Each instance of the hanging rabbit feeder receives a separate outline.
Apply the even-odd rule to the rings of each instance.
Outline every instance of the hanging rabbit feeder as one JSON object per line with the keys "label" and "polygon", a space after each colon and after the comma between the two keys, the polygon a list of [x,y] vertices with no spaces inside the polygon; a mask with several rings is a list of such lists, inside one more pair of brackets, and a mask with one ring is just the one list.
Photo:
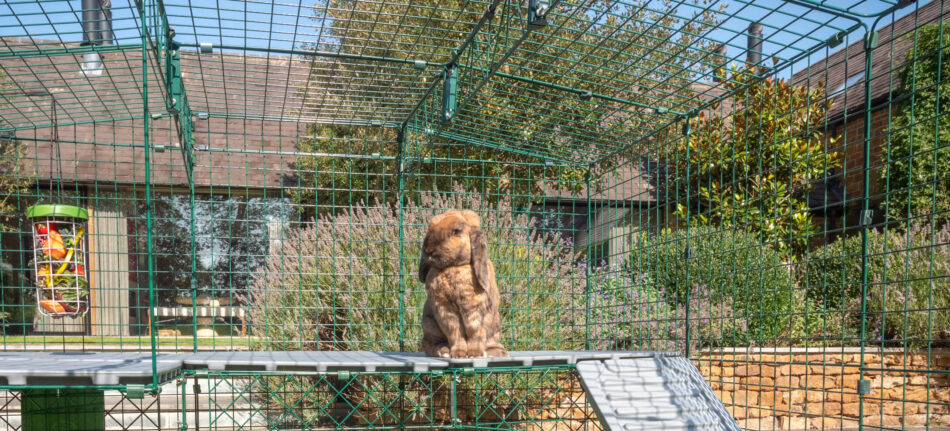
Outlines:
{"label": "hanging rabbit feeder", "polygon": [[52,317],[71,317],[83,315],[88,311],[89,291],[88,275],[86,269],[83,237],[87,230],[88,212],[82,208],[66,205],[52,205],[46,204],[33,206],[27,209],[26,216],[32,221],[33,231],[33,244],[38,307],[41,314]]}

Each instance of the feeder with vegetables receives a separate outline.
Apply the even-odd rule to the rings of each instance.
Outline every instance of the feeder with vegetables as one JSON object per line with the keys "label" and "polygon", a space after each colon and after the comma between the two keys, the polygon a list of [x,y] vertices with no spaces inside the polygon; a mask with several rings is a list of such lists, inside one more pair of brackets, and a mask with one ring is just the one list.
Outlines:
{"label": "feeder with vegetables", "polygon": [[47,205],[35,205],[27,209],[27,217],[31,220],[33,228],[34,256],[38,307],[41,314],[52,317],[72,317],[85,315],[89,308],[89,285],[86,270],[83,241],[89,214],[85,209],[67,205]]}

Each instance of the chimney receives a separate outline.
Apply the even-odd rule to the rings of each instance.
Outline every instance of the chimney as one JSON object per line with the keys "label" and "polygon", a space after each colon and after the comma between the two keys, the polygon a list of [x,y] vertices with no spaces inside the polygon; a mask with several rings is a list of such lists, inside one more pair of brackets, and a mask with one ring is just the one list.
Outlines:
{"label": "chimney", "polygon": [[760,67],[762,55],[762,39],[763,25],[754,22],[750,24],[748,31],[749,32],[747,46],[747,61],[750,66]]}
{"label": "chimney", "polygon": [[724,81],[728,59],[727,55],[728,49],[725,44],[721,44],[716,47],[713,57],[713,61],[716,66],[714,71],[713,82],[720,82]]}
{"label": "chimney", "polygon": [[113,45],[114,37],[112,25],[111,0],[99,0],[100,6],[99,35],[100,42],[104,45]]}
{"label": "chimney", "polygon": [[[113,34],[111,23],[111,0],[82,0],[82,18],[83,40],[82,45],[91,46],[107,44],[112,44]],[[82,73],[88,76],[99,76],[102,72],[101,55],[97,52],[90,52],[83,55]]]}

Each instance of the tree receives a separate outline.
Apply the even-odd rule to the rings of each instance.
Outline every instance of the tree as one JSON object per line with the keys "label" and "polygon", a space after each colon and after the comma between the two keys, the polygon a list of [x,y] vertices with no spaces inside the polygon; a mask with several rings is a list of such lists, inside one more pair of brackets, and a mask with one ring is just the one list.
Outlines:
{"label": "tree", "polygon": [[824,136],[825,116],[832,102],[826,98],[824,84],[820,83],[816,88],[794,87],[786,80],[773,77],[762,79],[755,76],[755,69],[735,73],[724,86],[726,91],[736,91],[728,100],[732,103],[731,112],[717,113],[717,106],[708,117],[703,110],[699,116],[691,120],[692,131],[687,139],[678,139],[668,158],[673,179],[669,181],[670,195],[676,197],[678,216],[686,218],[688,209],[693,221],[700,224],[751,231],[758,234],[763,242],[784,253],[790,253],[805,247],[809,235],[817,231],[805,200],[812,183],[827,171],[840,165],[839,154],[827,151],[835,146],[836,138]]}
{"label": "tree", "polygon": [[945,167],[950,164],[950,123],[945,116],[950,99],[950,33],[939,24],[930,24],[917,29],[915,48],[908,53],[905,65],[899,71],[900,85],[893,99],[900,101],[892,116],[889,154],[885,154],[884,165],[879,180],[887,194],[886,211],[890,219],[903,222],[920,214],[933,214],[935,227],[950,221],[950,183]]}
{"label": "tree", "polygon": [[[22,196],[27,194],[27,187],[33,182],[34,178],[28,167],[25,159],[26,153],[26,147],[12,135],[6,136],[0,136],[0,231],[18,231],[25,207],[20,200]],[[0,89],[12,88],[4,71],[0,70]],[[0,106],[5,105],[9,102],[0,101]],[[0,118],[0,125],[4,124]]]}
{"label": "tree", "polygon": [[[541,156],[572,148],[577,159],[588,160],[593,139],[604,145],[623,146],[625,142],[604,142],[606,127],[632,131],[639,127],[652,127],[657,118],[633,108],[580,100],[577,95],[545,87],[535,82],[546,82],[594,92],[615,92],[618,87],[649,88],[652,96],[646,91],[624,92],[636,102],[651,106],[688,93],[695,68],[711,49],[711,42],[697,36],[716,24],[716,10],[704,8],[710,1],[696,1],[694,19],[682,19],[689,7],[670,1],[618,5],[614,2],[594,1],[579,7],[560,5],[564,16],[553,18],[548,28],[539,29],[499,68],[506,78],[495,75],[475,97],[467,93],[509,46],[500,29],[506,23],[520,23],[514,16],[517,5],[502,2],[490,24],[476,35],[476,44],[483,52],[460,59],[460,97],[467,100],[447,130],[453,132],[432,141],[419,129],[407,131],[405,152],[417,161],[408,169],[406,190],[419,193],[429,190],[450,190],[453,181],[464,177],[467,191],[480,191],[492,200],[505,193],[527,200],[543,193],[544,182],[576,193],[581,192],[587,167],[583,164],[545,168],[541,160],[524,152],[499,150],[489,145],[472,145],[481,141],[511,149],[529,148]],[[318,43],[305,45],[305,49],[371,56],[443,61],[461,44],[483,11],[473,9],[473,3],[459,0],[380,3],[345,0],[327,0],[314,8],[328,35]],[[348,151],[394,156],[398,153],[395,128],[338,125],[367,112],[408,112],[419,100],[417,92],[401,93],[393,79],[431,80],[433,68],[410,78],[411,73],[392,72],[399,67],[362,60],[331,61],[314,56],[307,88],[303,90],[304,105],[332,112],[337,106],[354,107],[352,117],[331,119],[334,125],[312,124],[309,138],[299,140],[300,152],[339,154]],[[304,220],[311,218],[320,210],[349,205],[384,190],[390,203],[399,189],[394,161],[304,156],[297,158],[298,175],[292,183],[291,197],[301,206]],[[425,109],[436,106],[442,85],[438,85]],[[413,119],[394,116],[384,120],[395,124]],[[684,48],[671,55],[671,39]],[[626,75],[617,72],[623,64]],[[520,26],[508,35],[520,33]],[[347,90],[331,90],[338,85]]]}
{"label": "tree", "polygon": [[[24,294],[31,284],[24,276],[25,272],[20,270],[22,255],[19,244],[21,227],[20,223],[24,218],[25,208],[34,202],[34,198],[27,198],[29,185],[33,183],[35,178],[26,159],[26,146],[12,134],[0,137],[0,285],[3,293],[0,299],[0,318],[4,327],[4,332],[25,330],[28,322],[32,322],[33,307],[25,305]],[[4,70],[0,69],[0,90],[13,89]],[[0,99],[0,107],[6,107],[8,101]],[[0,127],[8,125],[0,117]]]}

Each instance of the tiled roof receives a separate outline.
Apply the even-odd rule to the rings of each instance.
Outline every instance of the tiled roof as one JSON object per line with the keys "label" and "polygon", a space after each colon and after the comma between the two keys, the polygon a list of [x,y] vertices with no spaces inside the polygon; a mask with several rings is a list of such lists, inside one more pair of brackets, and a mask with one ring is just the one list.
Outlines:
{"label": "tiled roof", "polygon": [[[103,72],[99,77],[80,74],[81,55],[65,54],[4,57],[0,63],[13,82],[12,88],[3,91],[18,109],[6,111],[4,127],[14,127],[16,137],[29,144],[28,160],[34,164],[41,178],[60,178],[81,183],[140,183],[144,181],[144,106],[141,100],[141,49],[109,51],[103,54]],[[196,186],[278,187],[295,172],[292,166],[298,137],[306,134],[306,124],[287,118],[267,118],[262,115],[264,103],[280,103],[288,108],[285,112],[294,113],[293,81],[279,71],[288,69],[288,58],[251,56],[236,62],[234,54],[220,54],[184,55],[182,62],[200,64],[200,72],[186,72],[183,77],[189,89],[190,103],[194,111],[207,111],[216,104],[229,104],[228,110],[243,109],[248,118],[228,118],[221,116],[195,120],[196,167],[194,177]],[[187,176],[179,146],[179,138],[167,116],[150,120],[150,144],[167,146],[166,152],[151,152],[151,175],[154,184],[188,184]],[[157,67],[149,55],[149,113],[165,113],[164,95],[159,92]],[[0,51],[22,49],[28,46],[41,46],[49,52],[56,47],[50,44],[15,38],[0,38]],[[198,79],[193,73],[214,74],[216,79]],[[55,117],[51,108],[53,98],[56,102],[56,128],[50,127]],[[205,82],[221,82],[218,88]],[[58,135],[58,147],[50,141]],[[229,153],[215,150],[239,150]],[[265,74],[276,79],[262,79]]]}
{"label": "tiled roof", "polygon": [[[900,86],[899,70],[906,62],[907,56],[913,45],[914,32],[917,27],[947,20],[950,16],[950,7],[946,7],[942,0],[934,0],[918,6],[894,22],[877,30],[878,36],[877,48],[873,50],[872,60],[871,101],[876,104],[887,97]],[[834,102],[829,112],[829,118],[839,118],[845,114],[852,115],[863,110],[865,101],[864,97],[863,72],[865,68],[864,40],[858,40],[835,52],[824,59],[813,62],[807,68],[797,71],[792,78],[793,84],[814,87],[820,82],[826,83],[829,95],[846,84],[852,84],[833,97]]]}

